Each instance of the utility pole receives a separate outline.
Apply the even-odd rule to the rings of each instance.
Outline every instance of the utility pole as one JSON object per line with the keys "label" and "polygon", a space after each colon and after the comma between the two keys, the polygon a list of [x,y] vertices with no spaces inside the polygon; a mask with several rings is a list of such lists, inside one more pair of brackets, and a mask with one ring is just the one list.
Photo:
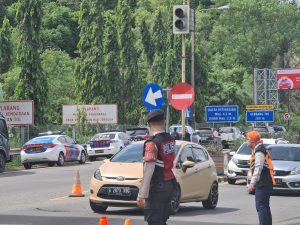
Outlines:
{"label": "utility pole", "polygon": [[[192,8],[191,11],[191,26],[190,24],[191,32],[191,84],[195,92],[195,96],[196,95],[195,82],[195,12]],[[192,126],[195,130],[196,129],[195,108],[195,101],[194,101],[191,107],[192,109]]]}

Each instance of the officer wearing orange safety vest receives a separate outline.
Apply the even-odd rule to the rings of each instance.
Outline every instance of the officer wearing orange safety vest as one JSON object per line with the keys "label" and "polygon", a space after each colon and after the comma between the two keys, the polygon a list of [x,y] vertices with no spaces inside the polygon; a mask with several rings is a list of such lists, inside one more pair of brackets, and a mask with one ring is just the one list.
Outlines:
{"label": "officer wearing orange safety vest", "polygon": [[274,171],[272,160],[271,162],[270,156],[267,150],[263,144],[260,135],[257,131],[250,131],[246,135],[252,150],[252,153],[250,161],[250,167],[251,181],[248,187],[248,192],[253,192],[255,189],[255,195],[256,209],[258,213],[259,221],[259,225],[272,225],[272,217],[270,207],[270,196],[273,189],[273,185],[275,184],[275,180],[273,174],[273,169]]}

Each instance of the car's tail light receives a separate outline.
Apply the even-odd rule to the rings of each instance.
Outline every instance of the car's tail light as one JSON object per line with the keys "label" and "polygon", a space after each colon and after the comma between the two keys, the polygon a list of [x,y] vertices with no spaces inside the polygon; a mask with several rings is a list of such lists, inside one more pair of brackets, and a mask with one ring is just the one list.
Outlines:
{"label": "car's tail light", "polygon": [[47,148],[53,148],[57,145],[56,144],[50,143],[51,144],[46,144],[42,147]]}
{"label": "car's tail light", "polygon": [[151,136],[147,134],[142,137],[145,139],[147,139]]}
{"label": "car's tail light", "polygon": [[21,151],[23,151],[27,150],[27,146],[25,145],[21,147]]}

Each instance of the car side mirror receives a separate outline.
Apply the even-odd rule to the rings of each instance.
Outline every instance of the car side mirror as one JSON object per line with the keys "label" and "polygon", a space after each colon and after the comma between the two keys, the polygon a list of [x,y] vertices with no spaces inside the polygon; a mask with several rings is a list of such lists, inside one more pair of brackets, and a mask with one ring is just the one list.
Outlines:
{"label": "car side mirror", "polygon": [[195,166],[195,162],[194,162],[187,160],[183,162],[182,167],[183,172],[187,172],[185,171],[189,168],[191,168]]}

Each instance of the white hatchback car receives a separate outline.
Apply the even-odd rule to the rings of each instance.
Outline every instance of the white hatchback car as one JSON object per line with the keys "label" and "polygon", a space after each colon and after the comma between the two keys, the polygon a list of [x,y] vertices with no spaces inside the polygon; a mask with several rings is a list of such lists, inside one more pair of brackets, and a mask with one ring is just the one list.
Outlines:
{"label": "white hatchback car", "polygon": [[[248,142],[244,142],[238,149],[236,153],[232,152],[234,153],[230,161],[229,160],[228,166],[227,179],[229,184],[235,184],[236,180],[240,179],[244,179],[247,180],[247,176],[250,166],[250,159],[252,152],[252,151],[249,145],[248,147]],[[282,139],[262,139],[265,146],[272,144],[287,144],[288,142]]]}
{"label": "white hatchback car", "polygon": [[126,146],[131,143],[131,141],[129,135],[128,135],[123,132],[108,132],[104,133],[99,133],[92,137],[88,145],[87,146],[87,150],[88,156],[90,161],[94,161],[97,157],[102,157],[111,156],[118,152],[118,151]]}
{"label": "white hatchback car", "polygon": [[63,166],[65,161],[79,161],[80,164],[84,164],[86,160],[86,152],[84,147],[74,141],[73,139],[66,135],[60,134],[56,135],[52,134],[53,135],[46,135],[51,133],[49,132],[47,133],[43,133],[39,134],[40,136],[32,139],[27,142],[22,146],[20,154],[21,156],[21,162],[26,169],[30,169],[33,164],[48,163],[48,166],[54,166],[55,162],[59,166]]}

